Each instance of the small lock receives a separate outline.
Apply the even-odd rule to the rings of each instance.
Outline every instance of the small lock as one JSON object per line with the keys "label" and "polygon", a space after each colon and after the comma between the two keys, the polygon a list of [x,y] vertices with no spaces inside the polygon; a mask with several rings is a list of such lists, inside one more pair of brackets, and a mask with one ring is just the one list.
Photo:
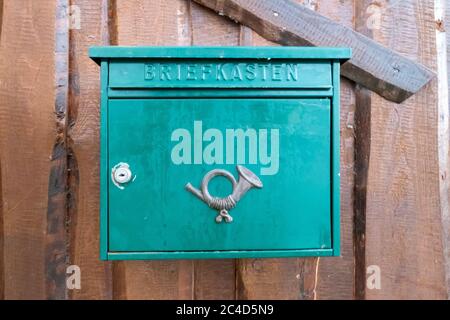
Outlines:
{"label": "small lock", "polygon": [[132,180],[133,176],[128,164],[126,163],[120,163],[113,167],[111,174],[113,182],[118,188],[123,189],[123,188],[122,184],[126,184]]}

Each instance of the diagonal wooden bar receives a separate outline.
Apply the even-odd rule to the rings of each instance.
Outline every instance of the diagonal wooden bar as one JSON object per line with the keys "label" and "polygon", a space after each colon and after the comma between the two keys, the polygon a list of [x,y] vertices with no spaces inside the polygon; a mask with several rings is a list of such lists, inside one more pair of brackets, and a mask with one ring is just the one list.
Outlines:
{"label": "diagonal wooden bar", "polygon": [[431,70],[420,64],[408,59],[361,34],[345,26],[335,22],[305,7],[290,0],[193,0],[198,3],[249,27],[267,39],[288,46],[316,46],[349,47],[353,49],[353,58],[342,66],[342,75],[394,102],[401,103],[419,90],[435,77],[435,73]]}

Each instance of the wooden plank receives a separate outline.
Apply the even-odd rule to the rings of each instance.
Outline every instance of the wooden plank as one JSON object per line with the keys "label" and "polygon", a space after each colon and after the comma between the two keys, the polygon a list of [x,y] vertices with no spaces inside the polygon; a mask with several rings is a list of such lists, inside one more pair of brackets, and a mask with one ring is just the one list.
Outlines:
{"label": "wooden plank", "polygon": [[[354,265],[352,231],[353,229],[353,199],[352,195],[353,187],[353,173],[354,113],[355,101],[354,88],[352,83],[346,79],[342,79],[341,86],[341,239],[341,257],[337,258],[325,258],[317,260],[318,266],[318,274],[309,274],[317,280],[316,289],[316,299],[353,299],[354,276],[353,271]],[[314,1],[298,1],[311,9],[317,10],[321,13],[334,20],[349,26],[353,26],[353,7],[351,1],[326,0]],[[241,45],[279,45],[263,38],[253,31],[250,36],[246,35],[248,42]],[[286,281],[298,281],[298,279],[287,278]],[[242,30],[252,30],[245,26],[241,26]],[[263,288],[260,297],[264,298]],[[245,261],[239,265],[245,267]],[[251,290],[259,290],[257,286]],[[238,268],[238,278],[241,272]],[[315,261],[308,262],[314,265]]]}
{"label": "wooden plank", "polygon": [[69,1],[65,0],[58,0],[55,4],[56,17],[55,28],[55,86],[56,90],[55,97],[54,109],[56,128],[56,136],[51,157],[51,165],[48,183],[47,228],[46,232],[45,255],[46,299],[66,299],[68,294],[66,284],[67,240],[66,223],[68,203],[67,190],[68,177],[67,156],[67,141],[68,85],[69,41],[68,14]]}
{"label": "wooden plank", "polygon": [[292,300],[296,299],[303,300],[309,300],[316,299],[316,292],[319,258],[305,258],[303,259],[294,258],[290,259],[242,259],[238,260],[236,279],[237,291],[237,298],[242,300],[246,299],[255,300],[263,299],[278,300]]}
{"label": "wooden plank", "polygon": [[[341,230],[341,257],[335,258],[321,258],[319,264],[317,290],[317,299],[353,299],[354,281],[354,263],[353,240],[352,236],[353,232],[353,198],[354,162],[354,130],[355,96],[354,83],[346,79],[341,77],[341,119],[340,123],[341,131]],[[317,1],[305,0],[300,2],[309,8],[316,11],[333,20],[350,28],[354,28],[354,3],[358,3],[351,0],[323,0]]]}
{"label": "wooden plank", "polygon": [[[117,1],[117,40],[119,45],[191,45],[191,22],[188,2],[181,0],[169,0],[161,2],[157,1],[135,0],[131,1]],[[138,261],[114,262],[114,299],[192,299],[194,295],[194,261],[178,260],[180,261]]]}
{"label": "wooden plank", "polygon": [[190,45],[191,41],[191,35],[190,16],[188,3],[183,0],[155,1],[146,1],[140,0],[124,1],[117,1],[117,40],[119,45],[153,45],[157,46],[184,45]]}
{"label": "wooden plank", "polygon": [[354,200],[353,204],[354,216],[353,241],[354,247],[354,289],[354,299],[365,299],[366,279],[366,255],[365,251],[366,241],[366,223],[367,195],[368,176],[370,153],[371,115],[371,95],[370,91],[363,87],[357,86],[355,92],[355,116],[354,160],[354,187],[353,194]]}
{"label": "wooden plank", "polygon": [[449,138],[450,136],[450,113],[449,94],[450,90],[449,83],[448,53],[449,47],[447,40],[449,32],[445,30],[449,25],[446,10],[450,11],[450,0],[435,0],[436,39],[437,54],[438,94],[438,136],[440,189],[440,195],[441,213],[443,236],[443,248],[448,299],[450,299],[450,207],[449,203],[450,189],[450,156],[449,158],[450,146]]}
{"label": "wooden plank", "polygon": [[138,261],[114,262],[114,299],[130,299],[134,300],[153,299],[163,299],[167,300],[180,299],[192,299],[193,295],[193,261],[185,260],[169,261],[171,260],[165,260],[161,261]]}
{"label": "wooden plank", "polygon": [[[352,203],[353,173],[353,117],[355,101],[353,86],[349,81],[343,79],[341,86],[341,126],[342,130],[341,157],[341,252],[342,256],[338,258],[306,259],[290,259],[260,260],[256,262],[252,260],[243,260],[239,261],[237,270],[238,298],[265,299],[269,297],[277,299],[289,298],[296,299],[316,298],[321,299],[353,299],[353,252],[352,229],[353,218]],[[351,26],[353,22],[353,10],[351,1],[323,0],[314,2],[312,8],[318,10],[331,18]],[[261,37],[255,31],[242,37],[247,40],[242,45],[278,45]],[[249,28],[242,25],[241,32],[248,32]],[[255,263],[264,267],[253,268]],[[309,1],[299,1],[307,6]],[[258,282],[258,278],[262,278],[262,282]],[[282,283],[278,288],[276,283]]]}
{"label": "wooden plank", "polygon": [[8,1],[4,3],[0,52],[0,72],[2,79],[0,83],[0,152],[3,211],[4,262],[4,299],[45,299],[45,250],[48,184],[52,149],[56,138],[54,109],[55,99],[54,81],[55,7],[53,2],[38,2],[31,1]]}
{"label": "wooden plank", "polygon": [[70,34],[69,106],[70,110],[69,119],[70,126],[68,143],[69,153],[68,165],[71,169],[69,178],[70,202],[69,211],[70,251],[70,264],[78,265],[81,270],[81,289],[70,291],[70,299],[112,299],[112,267],[110,262],[103,262],[99,260],[99,120],[100,88],[99,67],[88,58],[88,47],[99,43],[108,44],[108,31],[107,24],[108,2],[103,0],[101,4],[85,0],[72,0],[71,4],[75,15],[79,10],[80,16],[80,24],[78,30],[76,23],[71,27]]}
{"label": "wooden plank", "polygon": [[[223,300],[235,299],[235,269],[236,259],[212,259],[210,260],[199,260],[194,262],[194,298],[202,300],[207,299],[225,299]],[[192,45],[219,46],[234,46],[239,44],[240,38],[240,26],[226,18],[217,16],[214,12],[204,8],[195,3],[190,4],[192,32]]]}
{"label": "wooden plank", "polygon": [[239,24],[224,17],[218,17],[213,11],[206,9],[195,3],[191,3],[192,29],[192,45],[201,46],[201,45],[210,46],[238,46],[240,34],[239,32],[240,28]]}
{"label": "wooden plank", "polygon": [[[447,98],[449,99],[449,103],[448,107],[450,110],[450,49],[450,0],[443,0],[445,4],[445,20],[444,18],[445,24],[446,35],[447,53],[447,70],[448,94]],[[449,220],[450,210],[445,213],[446,214],[445,219],[443,226],[445,228],[447,233],[446,237],[446,241],[447,249],[446,248],[447,256],[446,267],[447,287],[448,299],[450,299],[450,261],[449,263],[450,255],[450,240],[449,238],[450,222]],[[450,186],[448,191],[449,201],[449,207],[450,205]],[[450,153],[449,155],[449,167],[450,165]],[[441,208],[442,210],[446,208]]]}
{"label": "wooden plank", "polygon": [[[366,281],[365,245],[366,225],[367,194],[368,176],[370,155],[371,123],[371,92],[365,88],[357,85],[355,91],[355,99],[356,103],[354,120],[355,124],[354,161],[354,188],[353,192],[354,202],[353,204],[354,218],[353,241],[354,245],[354,259],[355,263],[354,268],[355,275],[354,295],[355,299],[365,299]],[[366,12],[371,2],[363,0],[354,3],[355,17],[355,27],[356,31],[372,38],[372,29],[368,27]]]}
{"label": "wooden plank", "polygon": [[[236,299],[296,299],[305,300],[317,298],[317,291],[319,258],[313,258],[299,259],[296,258],[292,259],[241,259],[237,260],[236,271]],[[241,26],[240,45],[248,46],[253,45],[265,46],[278,45],[261,37],[246,26]]]}
{"label": "wooden plank", "polygon": [[4,1],[2,0],[0,0],[0,39],[1,39],[2,23],[3,13],[3,9]]}
{"label": "wooden plank", "polygon": [[266,38],[284,45],[304,45],[349,47],[353,48],[353,58],[342,67],[342,74],[352,80],[378,93],[387,99],[397,102],[403,101],[418,91],[436,75],[427,68],[403,57],[395,52],[384,47],[347,27],[333,21],[290,0],[193,0],[251,28]]}
{"label": "wooden plank", "polygon": [[[437,127],[438,121],[437,81],[432,81],[426,88],[400,106],[385,100],[376,95],[372,95],[371,116],[371,144],[367,193],[366,224],[366,266],[379,266],[381,273],[381,289],[366,289],[366,299],[441,299],[447,297],[442,249],[442,226],[440,216],[438,140]],[[366,11],[368,17],[382,17],[377,26],[372,30],[374,39],[436,71],[436,25],[434,17],[434,0],[426,0],[420,1],[408,0],[394,3],[388,7],[386,1]],[[381,15],[373,16],[373,10],[380,10]]]}

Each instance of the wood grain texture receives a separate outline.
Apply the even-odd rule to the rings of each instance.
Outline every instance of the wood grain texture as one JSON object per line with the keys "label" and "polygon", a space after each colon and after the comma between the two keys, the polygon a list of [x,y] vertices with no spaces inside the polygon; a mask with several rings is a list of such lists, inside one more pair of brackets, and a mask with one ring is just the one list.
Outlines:
{"label": "wood grain texture", "polygon": [[[341,86],[341,238],[341,258],[325,258],[318,260],[318,274],[305,273],[317,278],[316,293],[316,299],[353,299],[354,277],[353,273],[354,265],[352,231],[353,227],[353,199],[352,195],[353,187],[353,166],[354,116],[355,100],[353,84],[346,79],[342,79]],[[316,10],[334,20],[349,26],[353,26],[353,10],[352,1],[322,0],[320,1],[298,1],[312,9]],[[247,42],[240,45],[278,45],[263,38],[246,26],[241,26],[241,31],[248,32],[250,29],[251,35],[246,35]],[[260,290],[260,298],[264,299],[264,290],[255,285],[254,290]],[[286,278],[286,281],[298,281],[298,278]],[[245,268],[247,262],[243,261],[238,265]],[[314,265],[317,261],[309,261],[309,265]],[[304,297],[306,295],[297,295],[296,298]],[[237,281],[242,286],[247,283]],[[238,278],[241,276],[238,268]],[[280,296],[287,293],[280,292]]]}
{"label": "wood grain texture", "polygon": [[99,126],[100,84],[99,68],[88,56],[88,48],[93,45],[108,44],[108,30],[106,21],[108,1],[97,2],[82,0],[72,0],[71,4],[78,7],[80,11],[80,29],[74,28],[70,30],[70,69],[69,79],[70,83],[69,100],[69,138],[68,142],[71,149],[69,160],[70,172],[70,216],[69,225],[71,236],[70,247],[71,251],[70,264],[78,265],[81,270],[81,289],[69,292],[72,299],[112,299],[112,268],[110,262],[103,262],[99,260]]}
{"label": "wood grain texture", "polygon": [[165,260],[167,261],[131,261],[114,263],[114,299],[130,299],[134,300],[161,299],[171,300],[176,299],[181,299],[188,300],[193,298],[193,261],[184,260],[174,261]]}
{"label": "wood grain texture", "polygon": [[[314,258],[300,259],[295,258],[291,259],[241,259],[237,260],[236,271],[236,299],[292,299],[309,300],[317,298],[318,269],[320,258]],[[240,26],[240,45],[249,46],[271,46],[276,44],[261,37],[246,26]]]}
{"label": "wood grain texture", "polygon": [[150,1],[138,0],[126,1],[128,0],[116,0],[117,24],[117,40],[119,45],[148,45],[159,46],[182,45],[190,45],[191,41],[191,31],[189,5],[185,0],[154,0]]}
{"label": "wood grain texture", "polygon": [[[445,24],[446,35],[447,53],[447,77],[448,93],[447,97],[449,100],[449,111],[450,109],[450,0],[442,0],[445,4],[445,20],[444,18]],[[447,219],[450,214],[450,212],[446,212],[447,216],[445,217],[445,221],[443,227],[446,228],[447,236],[447,240],[446,244],[447,248],[447,258],[446,267],[447,283],[447,287],[448,299],[450,299],[450,265],[449,261],[450,257],[450,241],[449,237],[450,231],[450,224]],[[450,187],[449,189],[448,198],[450,207]],[[449,149],[448,159],[450,159],[450,147]],[[450,176],[448,179],[450,180]]]}
{"label": "wood grain texture", "polygon": [[[194,262],[194,299],[224,299],[226,300],[235,299],[236,290],[235,281],[235,259],[213,259],[209,260],[199,260]],[[192,45],[217,46],[235,46],[239,44],[240,38],[240,26],[224,17],[221,17],[212,11],[191,2],[190,6],[192,33]]]}
{"label": "wood grain texture", "polygon": [[[131,1],[125,0],[117,0],[116,4],[117,8],[116,14],[117,24],[117,40],[119,45],[190,45],[192,41],[190,11],[189,3],[183,0],[163,0],[155,1],[135,0]],[[114,299],[192,299],[194,295],[194,261],[181,261],[138,261],[114,262]]]}
{"label": "wood grain texture", "polygon": [[[423,90],[401,105],[388,102],[376,95],[372,95],[371,118],[371,149],[367,193],[366,266],[377,265],[381,270],[381,289],[366,290],[366,299],[441,299],[447,297],[444,278],[439,196],[439,178],[437,128],[437,81],[433,81]],[[409,0],[396,3],[388,7],[386,2],[376,4],[382,12],[379,27],[372,30],[374,39],[404,55],[424,64],[431,69],[436,70],[436,54],[434,10],[434,0],[415,1]],[[366,11],[368,16],[373,18],[373,10]]]}
{"label": "wood grain texture", "polygon": [[448,39],[448,16],[446,11],[450,11],[450,0],[435,0],[435,7],[437,60],[438,88],[438,137],[439,159],[440,194],[441,214],[443,237],[443,244],[447,291],[448,300],[450,297],[450,174],[450,103],[449,96],[450,90],[449,83],[449,69],[448,52],[449,48]]}
{"label": "wood grain texture", "polygon": [[[318,272],[317,295],[317,299],[353,299],[354,281],[354,263],[353,240],[352,236],[353,232],[353,211],[354,151],[354,134],[355,92],[354,83],[346,79],[341,77],[341,118],[340,122],[341,134],[341,193],[341,256],[337,257],[320,259]],[[354,4],[358,2],[350,0],[304,0],[299,2],[334,21],[342,24],[350,28],[354,28]]]}
{"label": "wood grain texture", "polygon": [[0,38],[1,40],[2,26],[3,10],[4,1],[2,0],[0,0]]}
{"label": "wood grain texture", "polygon": [[355,110],[354,121],[355,125],[354,152],[354,185],[353,196],[354,200],[353,205],[354,218],[353,231],[354,259],[354,282],[355,286],[354,293],[354,298],[360,300],[365,299],[366,283],[366,228],[367,192],[370,151],[371,117],[371,92],[365,88],[357,85],[355,92]]}
{"label": "wood grain texture", "polygon": [[242,259],[238,260],[236,279],[237,287],[237,298],[242,299],[257,300],[261,299],[282,300],[311,300],[316,299],[316,292],[319,258],[305,258],[303,259],[295,258],[289,259]]}
{"label": "wood grain texture", "polygon": [[387,99],[397,102],[403,101],[419,90],[432,79],[436,76],[432,71],[421,65],[406,59],[392,50],[386,49],[370,39],[356,32],[290,0],[193,0],[251,28],[268,39],[284,45],[306,45],[340,47],[350,47],[354,50],[352,59],[342,66],[342,74],[352,80],[378,93]]}
{"label": "wood grain texture", "polygon": [[51,165],[48,186],[47,227],[46,232],[45,255],[46,299],[67,299],[66,277],[67,257],[68,253],[67,246],[68,235],[66,229],[68,201],[68,151],[67,138],[68,112],[68,89],[69,35],[68,14],[69,0],[57,0],[56,4],[55,39],[55,99],[54,108],[56,136],[51,157]]}
{"label": "wood grain texture", "polygon": [[[353,194],[354,200],[353,205],[354,219],[353,238],[355,267],[354,265],[355,279],[354,298],[360,300],[365,299],[366,283],[366,256],[365,249],[366,229],[367,191],[370,154],[371,130],[371,111],[372,103],[371,99],[372,95],[370,91],[357,84],[355,91],[355,102],[356,100],[354,123],[355,121],[354,158],[354,185]],[[354,2],[355,20],[355,27],[356,31],[368,37],[372,37],[372,30],[369,26],[366,14],[367,8],[371,3],[370,0]]]}
{"label": "wood grain texture", "polygon": [[193,2],[190,1],[192,22],[192,45],[217,46],[236,46],[239,44],[240,32],[240,25],[235,22],[223,17],[218,16],[214,11],[207,9]]}
{"label": "wood grain texture", "polygon": [[47,198],[51,156],[56,134],[55,129],[54,107],[55,103],[54,79],[55,7],[54,2],[18,1],[4,1],[1,39],[0,46],[0,146],[3,212],[4,262],[4,299],[45,299],[45,270],[44,266],[47,207]]}

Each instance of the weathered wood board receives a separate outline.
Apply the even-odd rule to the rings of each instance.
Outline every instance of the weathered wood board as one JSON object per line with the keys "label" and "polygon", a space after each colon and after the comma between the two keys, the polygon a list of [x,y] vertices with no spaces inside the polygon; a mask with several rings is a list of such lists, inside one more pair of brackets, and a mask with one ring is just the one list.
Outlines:
{"label": "weathered wood board", "polygon": [[70,214],[68,223],[70,232],[70,264],[78,265],[81,270],[82,281],[80,290],[74,290],[70,292],[73,299],[112,299],[112,271],[111,262],[101,262],[98,257],[99,249],[99,127],[100,79],[98,67],[90,60],[87,53],[89,46],[97,44],[108,45],[108,30],[107,26],[108,12],[108,1],[96,2],[85,0],[75,0],[70,2],[80,13],[79,27],[75,22],[70,32],[69,75],[69,114],[68,145],[70,153],[71,170],[70,175],[71,182],[70,189],[71,199]]}
{"label": "weathered wood board", "polygon": [[[381,273],[381,289],[366,289],[366,299],[447,299],[444,277],[444,270],[442,244],[442,232],[440,219],[437,128],[437,83],[435,79],[423,90],[401,105],[389,102],[376,95],[371,96],[371,144],[367,190],[366,229],[366,266],[379,266]],[[372,31],[375,40],[414,60],[424,64],[432,70],[436,70],[436,44],[433,0],[415,1],[411,0],[398,2],[391,6],[384,4],[378,8],[382,13],[379,23]]]}
{"label": "weathered wood board", "polygon": [[47,221],[47,203],[49,188],[48,184],[50,174],[52,150],[56,140],[55,103],[54,85],[55,81],[55,54],[54,50],[55,28],[55,4],[51,2],[19,1],[4,1],[3,6],[3,13],[0,48],[0,140],[2,208],[3,263],[4,298],[9,299],[44,299],[46,295],[45,270],[45,257]]}
{"label": "weathered wood board", "polygon": [[433,72],[420,64],[416,64],[393,51],[385,48],[368,38],[341,24],[336,23],[329,19],[289,0],[193,0],[201,4],[252,28],[266,38],[281,44],[286,45],[337,47],[351,47],[353,51],[353,58],[342,66],[342,75],[378,93],[387,99],[397,102],[403,101],[418,91],[436,76]]}
{"label": "weathered wood board", "polygon": [[[239,261],[237,271],[237,297],[243,299],[351,299],[353,295],[353,244],[351,236],[352,228],[352,190],[353,172],[352,168],[353,158],[353,135],[352,128],[354,102],[352,85],[344,79],[341,92],[341,129],[344,125],[341,149],[341,189],[341,215],[342,219],[341,226],[343,231],[342,236],[342,257],[329,259],[252,259]],[[352,25],[352,3],[343,3],[333,0],[315,1],[312,6],[308,1],[298,1],[306,5],[310,4],[311,9],[318,10],[322,13],[345,24]],[[241,45],[278,45],[263,38],[248,27],[241,26]],[[329,10],[331,7],[334,11]]]}
{"label": "weathered wood board", "polygon": [[[141,0],[117,1],[116,7],[117,31],[117,45],[191,45],[190,8],[186,1],[178,0],[170,0],[162,2],[157,2]],[[155,261],[151,262],[141,261],[134,262],[114,262],[114,278],[115,284],[114,297],[118,299],[193,299],[194,261]]]}
{"label": "weathered wood board", "polygon": [[[441,165],[441,208],[443,235],[444,235],[443,241],[447,287],[447,295],[450,300],[450,176],[447,174],[450,170],[450,106],[450,0],[437,0],[440,6],[438,14],[442,16],[437,29],[438,35],[438,39],[444,43],[438,43],[438,48],[442,45],[444,47],[442,52],[438,49],[438,58],[442,61],[438,68],[439,74],[442,74],[442,78],[439,79],[440,86],[439,90],[447,88],[447,95],[439,91],[440,101],[440,107],[446,118],[443,120],[440,113],[440,121],[445,121],[443,126],[444,130],[439,131],[440,139],[445,146],[443,151],[440,144],[440,154],[443,154]],[[445,69],[447,74],[445,75]]]}
{"label": "weathered wood board", "polygon": [[[354,265],[355,263],[353,239],[353,204],[354,158],[354,127],[355,99],[354,84],[341,76],[341,150],[341,257],[330,259],[320,259],[319,263],[317,283],[317,299],[352,299],[355,284]],[[348,27],[353,28],[355,12],[354,1],[348,0],[325,0],[315,1],[303,0],[304,5],[331,19]]]}

